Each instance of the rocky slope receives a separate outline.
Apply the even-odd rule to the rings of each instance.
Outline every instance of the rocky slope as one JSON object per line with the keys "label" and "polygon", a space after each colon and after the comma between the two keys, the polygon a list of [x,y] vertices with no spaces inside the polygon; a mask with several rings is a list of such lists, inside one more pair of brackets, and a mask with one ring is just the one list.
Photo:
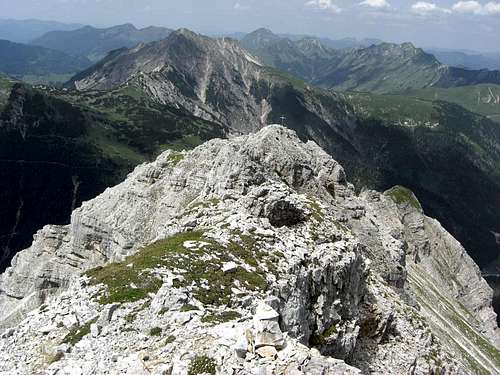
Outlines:
{"label": "rocky slope", "polygon": [[492,292],[463,248],[437,222],[425,216],[413,194],[400,186],[382,194],[367,190],[357,197],[341,166],[312,142],[302,143],[293,131],[274,125],[262,129],[259,133],[227,140],[212,140],[188,153],[165,152],[153,163],[140,165],[125,181],[74,211],[70,226],[46,226],[36,237],[31,247],[17,255],[12,266],[0,278],[0,303],[2,334],[0,341],[0,372],[25,374],[235,374],[332,374],[494,374],[499,372],[498,332],[491,306]]}

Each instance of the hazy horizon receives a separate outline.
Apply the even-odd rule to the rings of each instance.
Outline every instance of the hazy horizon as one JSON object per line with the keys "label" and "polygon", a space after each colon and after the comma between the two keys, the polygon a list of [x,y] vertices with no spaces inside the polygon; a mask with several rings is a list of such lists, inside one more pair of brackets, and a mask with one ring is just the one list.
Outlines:
{"label": "hazy horizon", "polygon": [[372,38],[399,43],[409,41],[419,46],[487,52],[500,52],[497,35],[500,17],[500,1],[464,1],[442,0],[431,2],[404,0],[370,0],[358,1],[336,0],[219,0],[210,4],[194,0],[173,1],[149,0],[47,0],[43,2],[36,0],[22,0],[15,2],[0,0],[0,13],[3,19],[33,19],[107,27],[118,24],[131,23],[139,27],[154,25],[176,29],[184,27],[206,34],[249,32],[261,27],[269,28],[276,33],[302,34],[339,39],[352,37],[357,39]]}

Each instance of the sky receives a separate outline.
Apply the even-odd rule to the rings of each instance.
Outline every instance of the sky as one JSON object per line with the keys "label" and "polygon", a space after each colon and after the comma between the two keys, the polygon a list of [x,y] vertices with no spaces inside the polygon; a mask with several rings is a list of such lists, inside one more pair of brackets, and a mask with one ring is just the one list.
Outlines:
{"label": "sky", "polygon": [[500,52],[500,0],[469,0],[465,1],[449,0],[418,1],[412,0],[183,0],[0,0],[0,18],[26,19],[31,18],[92,25],[101,27],[131,22],[137,26],[157,25],[175,28],[186,27],[205,34],[248,32],[264,26],[275,32],[322,36],[336,39],[348,37],[359,38],[376,38],[392,42],[412,42],[418,46],[457,49]]}

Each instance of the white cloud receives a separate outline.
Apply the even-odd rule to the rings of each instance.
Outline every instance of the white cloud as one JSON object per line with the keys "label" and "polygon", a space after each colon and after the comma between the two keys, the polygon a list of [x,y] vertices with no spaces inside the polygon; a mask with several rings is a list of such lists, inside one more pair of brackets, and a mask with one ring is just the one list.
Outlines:
{"label": "white cloud", "polygon": [[487,14],[493,15],[496,14],[500,14],[500,3],[492,2],[488,2],[483,8],[484,12]]}
{"label": "white cloud", "polygon": [[423,15],[433,14],[440,13],[450,13],[452,12],[448,9],[437,6],[435,3],[432,3],[424,1],[420,1],[418,2],[413,4],[411,8],[412,12]]}
{"label": "white cloud", "polygon": [[379,9],[390,8],[390,5],[388,1],[386,0],[365,0],[361,2],[360,5]]}
{"label": "white cloud", "polygon": [[449,14],[452,13],[464,14],[483,15],[500,15],[500,2],[493,1],[483,4],[475,0],[461,0],[452,5],[451,9],[447,8],[439,7],[436,3],[424,1],[419,1],[413,4],[411,7],[412,12],[417,14],[424,15],[443,13]]}
{"label": "white cloud", "polygon": [[489,2],[483,5],[477,1],[473,0],[467,1],[460,1],[456,3],[452,7],[453,11],[459,13],[465,14],[486,15],[493,15],[500,14],[500,3],[496,2]]}
{"label": "white cloud", "polygon": [[457,12],[458,13],[467,13],[480,14],[482,10],[482,5],[477,1],[459,1],[452,6],[453,11]]}
{"label": "white cloud", "polygon": [[305,4],[308,8],[309,7],[322,10],[327,10],[331,12],[336,14],[341,13],[342,9],[333,3],[332,0],[310,0],[305,3]]}

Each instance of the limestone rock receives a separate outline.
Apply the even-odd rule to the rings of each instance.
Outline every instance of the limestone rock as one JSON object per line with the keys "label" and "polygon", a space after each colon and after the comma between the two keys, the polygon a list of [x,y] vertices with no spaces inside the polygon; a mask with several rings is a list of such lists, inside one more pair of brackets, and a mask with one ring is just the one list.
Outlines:
{"label": "limestone rock", "polygon": [[429,374],[466,375],[478,368],[487,373],[498,373],[497,329],[491,307],[491,292],[463,248],[433,220],[425,216],[417,204],[402,204],[391,199],[391,193],[364,192],[357,196],[346,179],[342,167],[312,142],[304,143],[291,131],[274,124],[253,135],[226,140],[213,140],[174,160],[170,151],[163,153],[155,162],[139,166],[125,181],[75,211],[68,226],[48,226],[38,233],[31,247],[17,255],[11,267],[0,278],[0,374],[152,374],[186,375],[190,372],[243,375],[268,374]]}
{"label": "limestone rock", "polygon": [[257,349],[256,348],[256,352],[260,357],[273,359],[274,358],[276,357],[278,353],[275,347],[276,346],[262,346]]}

